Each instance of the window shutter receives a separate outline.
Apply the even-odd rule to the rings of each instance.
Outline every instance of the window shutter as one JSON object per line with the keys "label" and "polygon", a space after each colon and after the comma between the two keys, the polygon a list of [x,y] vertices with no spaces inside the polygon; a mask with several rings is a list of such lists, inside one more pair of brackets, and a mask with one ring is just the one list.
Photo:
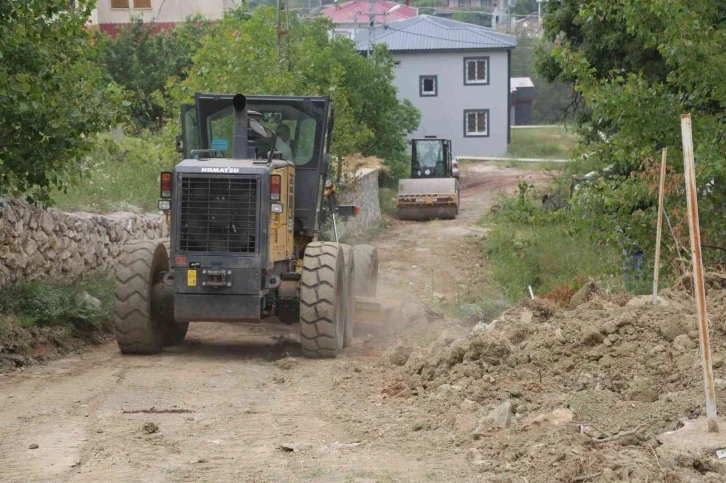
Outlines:
{"label": "window shutter", "polygon": [[134,0],[134,8],[145,9],[150,9],[151,7],[151,0]]}
{"label": "window shutter", "polygon": [[111,0],[111,8],[129,8],[129,0]]}

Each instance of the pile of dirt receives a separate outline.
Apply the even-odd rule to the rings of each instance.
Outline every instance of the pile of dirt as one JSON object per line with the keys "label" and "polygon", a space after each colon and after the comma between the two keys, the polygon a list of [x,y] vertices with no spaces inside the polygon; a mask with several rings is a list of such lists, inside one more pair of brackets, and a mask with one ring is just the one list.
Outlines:
{"label": "pile of dirt", "polygon": [[[559,309],[547,301],[525,300],[490,324],[477,326],[466,338],[454,340],[448,335],[425,348],[397,348],[389,360],[399,366],[399,375],[406,388],[399,397],[413,397],[453,431],[458,445],[469,448],[471,459],[491,481],[511,481],[518,474],[530,481],[643,481],[667,478],[671,481],[703,481],[700,475],[711,472],[726,475],[726,466],[717,462],[682,465],[674,459],[662,467],[656,456],[657,434],[676,429],[702,413],[703,387],[699,359],[695,304],[682,285],[664,292],[657,306],[652,305],[649,297],[610,296],[591,284],[568,309]],[[726,348],[726,292],[712,283],[708,298],[717,400],[726,399],[726,368],[723,355]],[[552,422],[556,412],[570,411],[570,420]]]}

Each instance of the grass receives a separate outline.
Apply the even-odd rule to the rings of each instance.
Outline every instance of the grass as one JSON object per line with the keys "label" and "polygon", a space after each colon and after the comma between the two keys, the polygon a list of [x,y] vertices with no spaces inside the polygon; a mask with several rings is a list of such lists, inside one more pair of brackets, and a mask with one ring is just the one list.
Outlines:
{"label": "grass", "polygon": [[616,291],[623,291],[622,279],[619,275],[621,264],[621,255],[613,246],[592,241],[589,233],[574,231],[566,222],[534,227],[518,225],[513,223],[503,223],[492,226],[492,230],[482,246],[483,252],[490,262],[492,278],[503,287],[509,300],[513,303],[528,296],[528,286],[532,287],[535,295],[552,292],[560,287],[572,285],[578,277],[592,277],[598,279],[605,289]]}
{"label": "grass", "polygon": [[98,213],[122,211],[139,212],[156,212],[159,195],[159,180],[161,171],[170,170],[179,159],[174,150],[173,131],[169,128],[157,134],[144,133],[140,136],[116,138],[110,134],[100,135],[93,150],[86,159],[81,169],[81,177],[69,186],[66,192],[57,191],[51,195],[57,208],[66,211],[82,211]]}
{"label": "grass", "polygon": [[77,334],[86,333],[108,329],[113,308],[113,295],[114,283],[112,279],[104,274],[81,280],[73,284],[66,284],[50,281],[33,281],[8,286],[0,291],[0,314],[6,317],[4,325],[12,321],[16,321],[25,328],[62,326]]}
{"label": "grass", "polygon": [[577,135],[561,126],[554,126],[550,127],[517,129],[512,129],[511,134],[511,142],[508,149],[507,157],[516,158],[551,159],[569,159],[574,153],[578,139]]}

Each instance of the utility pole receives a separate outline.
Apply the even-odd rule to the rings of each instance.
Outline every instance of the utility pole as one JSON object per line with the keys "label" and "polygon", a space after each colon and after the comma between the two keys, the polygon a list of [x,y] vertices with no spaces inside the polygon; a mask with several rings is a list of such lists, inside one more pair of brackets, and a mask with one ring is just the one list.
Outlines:
{"label": "utility pole", "polygon": [[277,5],[277,26],[276,30],[277,36],[277,57],[278,63],[280,60],[280,42],[281,28],[280,5],[280,0],[277,0],[276,7]]}
{"label": "utility pole", "polygon": [[369,0],[368,32],[367,53],[367,58],[370,58],[371,52],[371,43],[373,34],[374,16],[375,0]]}

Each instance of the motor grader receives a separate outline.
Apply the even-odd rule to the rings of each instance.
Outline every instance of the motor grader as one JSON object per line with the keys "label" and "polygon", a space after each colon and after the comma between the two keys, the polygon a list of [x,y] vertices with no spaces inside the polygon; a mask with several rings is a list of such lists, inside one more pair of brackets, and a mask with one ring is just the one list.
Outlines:
{"label": "motor grader", "polygon": [[453,171],[454,157],[452,153],[450,140],[436,138],[412,139],[411,166],[410,178],[399,180],[396,202],[399,218],[405,220],[454,219],[458,213],[460,202],[460,193],[458,173]]}
{"label": "motor grader", "polygon": [[[304,357],[334,357],[351,342],[355,321],[380,322],[395,313],[396,304],[375,299],[378,265],[376,248],[366,245],[347,246],[332,242],[320,242],[318,236],[330,217],[356,215],[355,206],[334,206],[326,197],[334,188],[328,178],[330,137],[334,123],[329,97],[259,96],[195,94],[195,104],[182,106],[181,120],[182,134],[177,137],[177,149],[185,158],[170,172],[161,172],[159,209],[164,212],[170,227],[170,240],[136,240],[125,245],[117,263],[114,316],[116,338],[122,354],[155,354],[167,346],[183,342],[190,322],[230,322],[254,324],[269,322],[298,328]],[[278,139],[276,132],[285,132],[287,139]]]}

